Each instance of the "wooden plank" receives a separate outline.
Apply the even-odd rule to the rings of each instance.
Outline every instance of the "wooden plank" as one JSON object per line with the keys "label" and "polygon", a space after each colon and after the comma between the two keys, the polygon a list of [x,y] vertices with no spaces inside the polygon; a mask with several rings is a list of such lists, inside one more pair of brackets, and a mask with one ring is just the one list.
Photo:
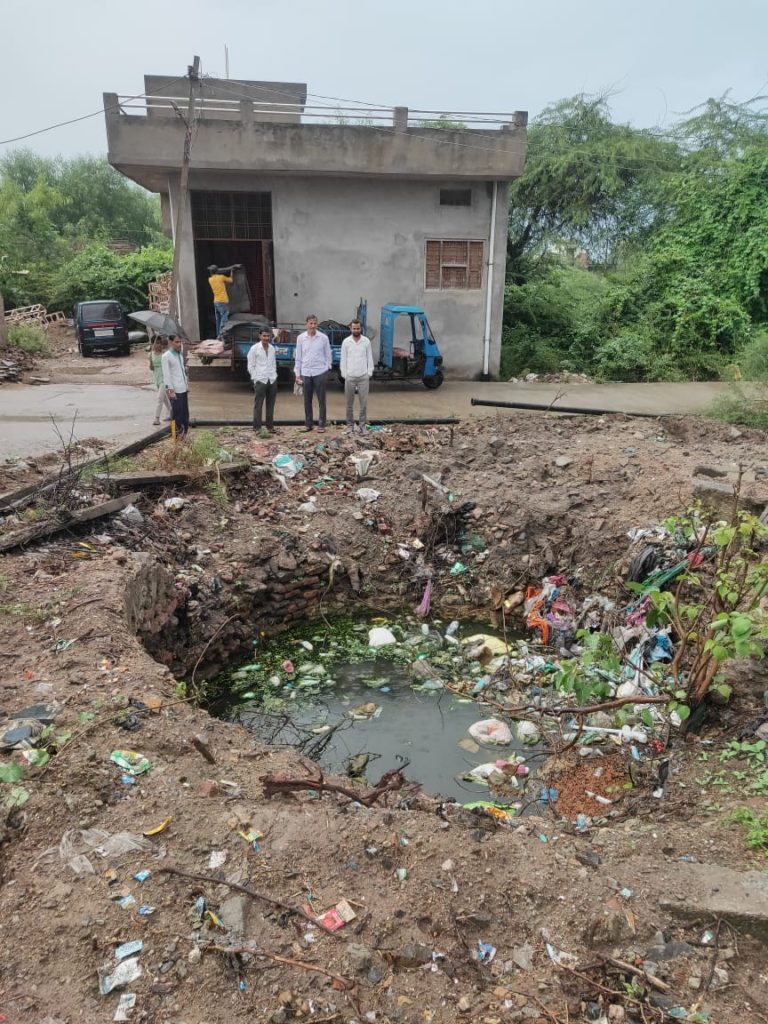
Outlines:
{"label": "wooden plank", "polygon": [[109,501],[45,523],[40,523],[14,532],[4,537],[0,537],[0,554],[33,542],[79,526],[91,521],[102,518],[120,510],[137,501],[141,495],[135,492]]}
{"label": "wooden plank", "polygon": [[185,484],[218,476],[224,476],[247,470],[251,464],[247,462],[225,463],[206,468],[201,471],[173,472],[159,471],[139,471],[132,473],[97,474],[93,479],[100,485],[118,490],[137,487],[142,488],[161,487],[174,484]]}

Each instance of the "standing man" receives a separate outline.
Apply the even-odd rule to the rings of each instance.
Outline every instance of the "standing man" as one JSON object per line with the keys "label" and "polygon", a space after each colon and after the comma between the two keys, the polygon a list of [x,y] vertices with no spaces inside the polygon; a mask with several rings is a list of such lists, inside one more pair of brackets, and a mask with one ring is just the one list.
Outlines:
{"label": "standing man", "polygon": [[233,284],[232,271],[242,265],[233,265],[227,268],[220,268],[215,265],[210,265],[207,269],[209,274],[208,281],[212,291],[216,323],[216,337],[221,339],[223,329],[229,319],[229,296],[226,284]]}
{"label": "standing man", "polygon": [[266,397],[266,429],[270,434],[274,433],[274,412],[277,390],[276,350],[271,341],[272,332],[267,328],[261,328],[259,341],[250,348],[247,359],[247,369],[253,383],[255,395],[254,399],[253,430],[259,432],[262,427],[262,409]]}
{"label": "standing man", "polygon": [[354,395],[358,394],[359,411],[358,428],[361,433],[365,433],[367,417],[367,401],[369,389],[369,381],[374,371],[374,366],[370,339],[362,333],[362,322],[354,319],[350,324],[351,334],[343,341],[341,350],[340,373],[345,382],[346,414],[346,434],[354,434]]}
{"label": "standing man", "polygon": [[163,380],[171,406],[172,419],[175,424],[177,438],[183,438],[188,434],[189,426],[188,382],[182,349],[182,339],[174,334],[168,337],[169,346],[162,357],[162,368]]}
{"label": "standing man", "polygon": [[305,424],[305,431],[311,431],[313,427],[313,394],[316,393],[318,398],[318,432],[324,432],[326,423],[326,393],[327,375],[332,365],[332,357],[329,339],[327,335],[317,330],[318,319],[314,313],[306,317],[306,331],[299,335],[297,340],[295,360],[295,378],[297,383],[303,385]]}

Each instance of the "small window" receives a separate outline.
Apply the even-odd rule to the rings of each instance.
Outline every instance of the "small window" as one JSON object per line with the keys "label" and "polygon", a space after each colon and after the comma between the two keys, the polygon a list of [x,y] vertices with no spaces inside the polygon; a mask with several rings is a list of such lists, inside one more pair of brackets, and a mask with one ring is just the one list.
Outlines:
{"label": "small window", "polygon": [[459,189],[440,189],[440,205],[456,207],[459,206],[471,206],[472,202],[472,191],[469,187]]}
{"label": "small window", "polygon": [[484,250],[484,242],[472,240],[428,240],[426,244],[425,259],[425,288],[429,290],[462,289],[480,289],[482,285]]}

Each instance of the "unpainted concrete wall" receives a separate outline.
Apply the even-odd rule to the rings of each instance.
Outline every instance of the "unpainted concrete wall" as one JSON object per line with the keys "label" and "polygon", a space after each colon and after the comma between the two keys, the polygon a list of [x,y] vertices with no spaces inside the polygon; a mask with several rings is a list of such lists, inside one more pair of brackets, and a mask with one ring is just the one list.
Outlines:
{"label": "unpainted concrete wall", "polygon": [[[445,374],[456,379],[472,378],[482,371],[487,274],[485,266],[482,287],[476,290],[425,290],[425,244],[428,239],[484,239],[487,264],[493,182],[459,182],[462,187],[472,186],[471,207],[439,206],[440,189],[457,185],[452,179],[440,181],[265,177],[253,176],[248,188],[272,192],[276,305],[278,322],[302,322],[309,312],[346,322],[353,316],[360,296],[368,299],[369,322],[377,327],[381,305],[390,302],[419,305],[425,309],[445,360]],[[498,187],[495,266],[492,307],[490,368],[493,375],[499,367],[508,203],[508,183],[499,182]],[[182,247],[180,279],[182,321],[191,337],[197,337],[198,320],[191,240]],[[221,176],[194,174],[193,189],[235,187]],[[192,240],[187,219],[185,239]]]}

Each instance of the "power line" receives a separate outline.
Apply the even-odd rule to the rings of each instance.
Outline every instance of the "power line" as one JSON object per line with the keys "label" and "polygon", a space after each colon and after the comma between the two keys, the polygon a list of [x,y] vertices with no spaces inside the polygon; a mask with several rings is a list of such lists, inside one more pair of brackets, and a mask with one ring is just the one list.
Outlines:
{"label": "power line", "polygon": [[[96,111],[74,118],[51,125],[10,139],[0,140],[0,145],[6,145],[25,140],[32,137],[97,116],[102,115],[109,110],[119,109],[122,103],[118,103],[105,106]],[[123,102],[127,102],[137,99],[145,98],[149,94],[144,93],[129,97],[124,99]],[[186,78],[186,76],[182,76],[168,84],[174,85]]]}

